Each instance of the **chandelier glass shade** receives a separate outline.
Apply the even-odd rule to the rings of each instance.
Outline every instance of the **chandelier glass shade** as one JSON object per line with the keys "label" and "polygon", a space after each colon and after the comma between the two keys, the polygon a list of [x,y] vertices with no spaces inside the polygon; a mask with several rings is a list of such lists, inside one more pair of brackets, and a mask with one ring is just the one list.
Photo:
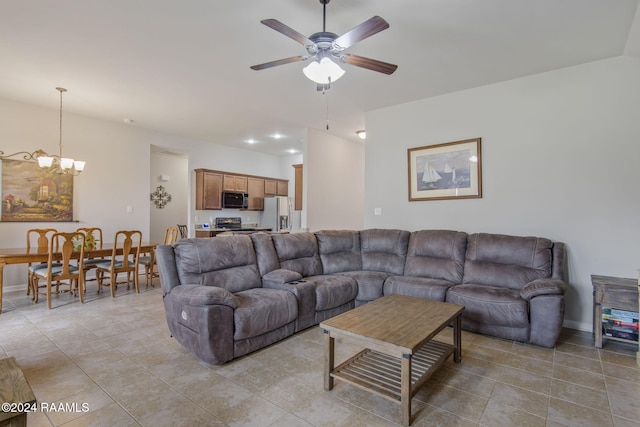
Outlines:
{"label": "chandelier glass shade", "polygon": [[337,64],[328,57],[324,57],[318,61],[314,61],[302,69],[306,77],[318,84],[329,84],[336,81],[344,75],[345,71]]}

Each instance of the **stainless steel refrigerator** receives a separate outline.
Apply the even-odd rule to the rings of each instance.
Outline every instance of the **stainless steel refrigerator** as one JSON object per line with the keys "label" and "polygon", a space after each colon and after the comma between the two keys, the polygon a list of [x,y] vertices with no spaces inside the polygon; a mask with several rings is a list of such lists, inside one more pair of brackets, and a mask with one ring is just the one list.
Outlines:
{"label": "stainless steel refrigerator", "polygon": [[266,197],[264,200],[264,209],[261,214],[260,227],[270,228],[273,232],[290,230],[291,208],[288,197],[282,196],[276,196],[272,197]]}

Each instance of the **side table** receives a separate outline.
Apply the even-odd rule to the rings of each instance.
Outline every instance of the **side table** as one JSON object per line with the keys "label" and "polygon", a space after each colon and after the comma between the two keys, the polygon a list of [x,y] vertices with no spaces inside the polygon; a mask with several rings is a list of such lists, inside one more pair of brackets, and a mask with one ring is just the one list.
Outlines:
{"label": "side table", "polygon": [[[602,307],[609,307],[622,310],[638,312],[639,303],[638,296],[638,281],[634,279],[592,275],[594,315],[593,316],[593,328],[595,339],[595,348],[602,348],[603,337],[602,330]],[[629,343],[636,343],[638,342],[622,338],[608,337],[606,338]]]}

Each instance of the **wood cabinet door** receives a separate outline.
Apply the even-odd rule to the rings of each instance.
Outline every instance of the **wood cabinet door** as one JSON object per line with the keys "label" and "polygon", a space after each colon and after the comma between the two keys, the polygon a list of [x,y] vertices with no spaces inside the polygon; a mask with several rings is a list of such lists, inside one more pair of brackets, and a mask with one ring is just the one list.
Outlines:
{"label": "wood cabinet door", "polygon": [[212,231],[202,230],[196,230],[195,235],[196,238],[204,238],[213,237],[212,234],[213,233]]}
{"label": "wood cabinet door", "polygon": [[265,179],[249,177],[247,180],[248,193],[249,197],[247,210],[264,210],[265,183]]}
{"label": "wood cabinet door", "polygon": [[223,177],[223,185],[222,190],[225,191],[235,191],[235,176],[233,175],[226,175],[226,173]]}
{"label": "wood cabinet door", "polygon": [[277,195],[280,196],[288,196],[288,181],[277,181]]}
{"label": "wood cabinet door", "polygon": [[277,194],[277,184],[276,180],[265,179],[264,182],[264,194],[267,196],[272,196]]}
{"label": "wood cabinet door", "polygon": [[222,209],[221,197],[223,184],[223,175],[204,171],[196,171],[196,210],[215,210]]}
{"label": "wood cabinet door", "polygon": [[244,176],[236,176],[235,179],[235,190],[238,191],[246,193],[248,192],[248,177]]}
{"label": "wood cabinet door", "polygon": [[294,186],[295,188],[294,193],[295,191],[294,208],[296,210],[302,210],[303,202],[302,196],[303,192],[303,164],[296,164],[292,166],[295,168],[295,182]]}
{"label": "wood cabinet door", "polygon": [[235,191],[247,193],[247,177],[245,176],[233,175],[229,175],[225,174],[223,180],[223,191]]}

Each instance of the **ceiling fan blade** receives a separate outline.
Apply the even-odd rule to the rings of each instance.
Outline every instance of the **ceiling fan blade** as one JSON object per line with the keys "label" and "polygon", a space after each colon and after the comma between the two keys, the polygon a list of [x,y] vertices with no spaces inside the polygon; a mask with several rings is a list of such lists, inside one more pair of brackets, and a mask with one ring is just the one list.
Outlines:
{"label": "ceiling fan blade", "polygon": [[296,56],[265,63],[252,66],[250,68],[254,70],[262,70],[264,69],[296,62],[308,60],[308,56]]}
{"label": "ceiling fan blade", "polygon": [[397,69],[397,65],[392,64],[377,60],[356,55],[349,54],[345,54],[340,57],[341,61],[348,64],[364,68],[374,71],[390,75]]}
{"label": "ceiling fan blade", "polygon": [[389,23],[379,16],[375,16],[355,27],[336,39],[333,44],[343,49],[345,49],[360,41],[365,39],[385,29],[389,28]]}
{"label": "ceiling fan blade", "polygon": [[305,36],[295,30],[275,19],[266,19],[261,21],[261,23],[269,27],[290,38],[306,47],[309,46],[313,46],[315,43]]}

